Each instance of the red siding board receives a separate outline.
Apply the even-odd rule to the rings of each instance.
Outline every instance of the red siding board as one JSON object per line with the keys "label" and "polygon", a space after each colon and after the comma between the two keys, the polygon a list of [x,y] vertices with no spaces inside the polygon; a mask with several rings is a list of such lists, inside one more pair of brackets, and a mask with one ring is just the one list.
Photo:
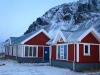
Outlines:
{"label": "red siding board", "polygon": [[89,33],[88,35],[83,38],[81,42],[88,43],[94,43],[99,44],[99,42],[94,36],[92,33]]}
{"label": "red siding board", "polygon": [[46,45],[46,41],[47,43],[50,39],[42,32],[41,33],[32,38],[26,42],[25,43],[25,44],[32,45]]}
{"label": "red siding board", "polygon": [[71,44],[69,45],[68,46],[68,60],[70,61],[74,61],[74,46],[75,45]]}
{"label": "red siding board", "polygon": [[52,53],[51,58],[52,60],[56,60],[56,53],[57,49],[56,51],[56,46],[52,46]]}
{"label": "red siding board", "polygon": [[97,45],[91,45],[90,48],[90,56],[84,56],[84,46],[85,45],[81,44],[79,46],[79,52],[80,50],[79,54],[80,62],[99,62],[99,46]]}
{"label": "red siding board", "polygon": [[57,44],[64,44],[64,42],[57,42]]}
{"label": "red siding board", "polygon": [[38,47],[38,57],[41,58],[43,57],[43,47]]}

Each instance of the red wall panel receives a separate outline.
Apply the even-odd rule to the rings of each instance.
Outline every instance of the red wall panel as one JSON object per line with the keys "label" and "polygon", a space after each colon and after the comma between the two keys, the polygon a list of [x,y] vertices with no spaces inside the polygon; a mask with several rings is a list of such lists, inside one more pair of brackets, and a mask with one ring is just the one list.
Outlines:
{"label": "red wall panel", "polygon": [[57,42],[57,44],[64,44],[64,42]]}
{"label": "red wall panel", "polygon": [[37,35],[31,39],[26,42],[25,43],[25,44],[32,45],[46,45],[46,41],[47,43],[50,39],[42,32],[41,33]]}
{"label": "red wall panel", "polygon": [[52,46],[52,53],[51,58],[52,60],[56,60],[56,46]]}
{"label": "red wall panel", "polygon": [[68,60],[70,61],[74,61],[74,46],[75,45],[71,44],[69,45],[68,46]]}
{"label": "red wall panel", "polygon": [[92,33],[90,33],[85,37],[83,38],[81,42],[88,43],[95,43],[99,44],[99,41],[94,37]]}
{"label": "red wall panel", "polygon": [[99,46],[97,45],[91,45],[90,48],[90,56],[84,56],[84,46],[85,45],[81,44],[79,46],[79,61],[82,62],[99,62]]}
{"label": "red wall panel", "polygon": [[43,57],[43,47],[38,47],[38,56],[39,58]]}

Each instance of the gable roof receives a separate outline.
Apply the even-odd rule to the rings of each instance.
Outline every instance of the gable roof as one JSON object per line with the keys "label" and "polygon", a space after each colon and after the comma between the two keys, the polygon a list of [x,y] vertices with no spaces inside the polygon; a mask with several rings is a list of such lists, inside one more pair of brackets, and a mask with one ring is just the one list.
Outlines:
{"label": "gable roof", "polygon": [[19,37],[14,40],[13,41],[12,43],[13,45],[18,44],[23,44],[30,39],[34,37],[40,33],[42,32],[49,38],[50,38],[48,34],[44,29],[40,29],[40,30],[35,31],[24,35]]}
{"label": "gable roof", "polygon": [[[81,41],[85,36],[91,32],[100,43],[100,36],[97,32],[93,27],[90,28],[81,30],[73,31],[59,30],[58,31],[58,32],[51,44],[53,44],[57,43],[59,36],[61,36],[65,43],[66,42],[71,42],[69,43],[74,42],[81,42]],[[48,42],[47,44],[49,44]]]}
{"label": "gable roof", "polygon": [[10,37],[10,44],[13,44],[14,40],[15,40],[19,37]]}

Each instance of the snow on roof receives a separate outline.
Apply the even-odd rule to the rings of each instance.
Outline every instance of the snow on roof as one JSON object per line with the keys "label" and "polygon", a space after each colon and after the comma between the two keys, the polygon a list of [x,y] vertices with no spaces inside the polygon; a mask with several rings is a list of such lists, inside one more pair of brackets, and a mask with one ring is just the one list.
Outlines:
{"label": "snow on roof", "polygon": [[50,40],[45,44],[51,45],[49,44],[53,44],[52,43],[54,39],[54,38]]}
{"label": "snow on roof", "polygon": [[[84,33],[89,29],[84,29],[82,30],[71,31],[65,30],[60,30],[66,39],[65,43],[66,42],[77,42],[77,39]],[[53,43],[54,39],[54,38],[50,40],[45,44],[49,44],[48,45]]]}
{"label": "snow on roof", "polygon": [[[58,34],[56,35],[60,34],[60,35],[65,41],[63,42],[71,42],[69,43],[73,42],[71,43],[75,42],[79,42],[83,39],[81,38],[85,38],[83,37],[85,36],[90,32],[94,34],[94,35],[98,40],[99,41],[100,41],[100,37],[93,27],[89,28],[88,28],[80,30],[73,31],[63,30],[58,30]],[[54,44],[58,41],[56,39],[60,38],[58,37],[60,36],[56,36],[55,38],[47,42],[47,44]]]}
{"label": "snow on roof", "polygon": [[71,31],[69,31],[61,30],[66,39],[66,42],[76,42],[79,37],[85,32],[89,29],[82,29],[84,30]]}
{"label": "snow on roof", "polygon": [[10,37],[11,43],[11,45],[14,41],[15,40],[19,37]]}

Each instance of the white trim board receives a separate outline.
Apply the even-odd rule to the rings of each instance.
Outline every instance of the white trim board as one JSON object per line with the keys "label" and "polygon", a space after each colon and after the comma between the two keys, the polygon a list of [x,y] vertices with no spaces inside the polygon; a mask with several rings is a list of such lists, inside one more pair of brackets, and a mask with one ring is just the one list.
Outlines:
{"label": "white trim board", "polygon": [[79,61],[79,44],[75,44],[77,45],[76,48],[77,52],[76,50],[77,53],[76,54],[77,59],[76,57],[78,63]]}

